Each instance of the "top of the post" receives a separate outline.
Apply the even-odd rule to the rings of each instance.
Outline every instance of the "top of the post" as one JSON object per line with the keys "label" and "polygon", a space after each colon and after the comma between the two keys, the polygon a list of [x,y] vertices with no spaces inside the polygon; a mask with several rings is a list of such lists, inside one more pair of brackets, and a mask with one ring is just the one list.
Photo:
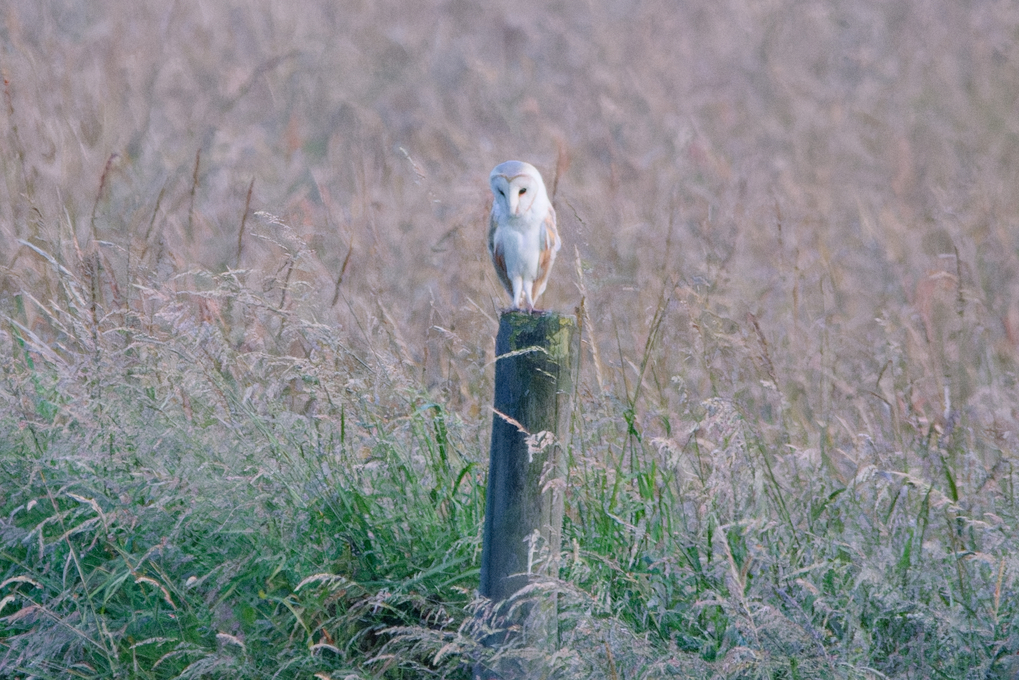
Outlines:
{"label": "top of the post", "polygon": [[501,354],[536,346],[542,347],[552,356],[566,356],[570,350],[571,339],[577,328],[576,316],[560,314],[552,311],[531,313],[517,310],[505,310],[501,312],[497,341],[497,353]]}
{"label": "top of the post", "polygon": [[566,315],[550,310],[529,312],[524,310],[510,309],[502,309],[500,312],[500,325],[504,322],[519,326],[557,322],[561,324],[567,324],[576,325],[576,317],[573,315]]}

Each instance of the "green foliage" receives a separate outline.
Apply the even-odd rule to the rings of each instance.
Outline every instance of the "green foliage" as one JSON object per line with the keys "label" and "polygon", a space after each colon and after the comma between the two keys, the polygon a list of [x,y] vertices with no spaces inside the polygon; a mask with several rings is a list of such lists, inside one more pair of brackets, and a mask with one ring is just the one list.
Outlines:
{"label": "green foliage", "polygon": [[[327,330],[291,315],[289,331],[320,350],[307,358],[235,353],[227,364],[209,358],[232,353],[221,335],[137,337],[129,352],[103,345],[87,359],[100,367],[85,383],[73,377],[74,346],[54,352],[25,340],[16,317],[8,317],[7,344],[17,360],[6,373],[3,428],[2,597],[4,673],[54,677],[70,671],[85,677],[298,677],[313,673],[360,677],[466,676],[471,663],[492,651],[478,645],[479,615],[470,597],[477,583],[484,494],[484,432],[419,393],[402,374],[347,366]],[[957,434],[915,429],[906,452],[860,465],[844,483],[818,450],[773,446],[733,400],[712,397],[670,417],[684,429],[648,429],[634,406],[579,391],[574,415],[562,573],[531,596],[558,595],[561,645],[550,663],[556,677],[710,677],[855,677],[904,675],[918,667],[941,677],[964,677],[976,667],[987,677],[1008,677],[1014,655],[1014,500],[1007,493],[977,493],[988,478],[961,474],[984,442],[959,428]],[[220,277],[220,294],[251,305],[257,296]],[[932,462],[928,475],[894,469],[901,458]],[[285,383],[291,400],[278,401]]]}
{"label": "green foliage", "polygon": [[[484,499],[474,460],[463,458],[457,417],[412,395],[400,399],[404,413],[366,407],[358,398],[342,405],[338,419],[301,417],[238,393],[211,362],[193,354],[180,368],[178,388],[197,395],[177,401],[161,387],[132,380],[159,371],[169,354],[194,352],[194,347],[138,341],[135,354],[152,362],[132,361],[130,375],[104,371],[94,387],[101,400],[88,400],[57,422],[37,400],[21,401],[33,410],[19,412],[17,395],[35,391],[40,383],[55,384],[66,364],[27,359],[9,374],[3,395],[13,417],[3,418],[3,489],[0,580],[3,584],[2,673],[55,677],[69,671],[85,677],[306,677],[307,673],[358,669],[380,652],[386,628],[403,625],[450,626],[462,621],[477,567]],[[334,389],[346,376],[320,374],[302,383],[312,390]],[[203,400],[214,392],[225,401],[218,405]]]}

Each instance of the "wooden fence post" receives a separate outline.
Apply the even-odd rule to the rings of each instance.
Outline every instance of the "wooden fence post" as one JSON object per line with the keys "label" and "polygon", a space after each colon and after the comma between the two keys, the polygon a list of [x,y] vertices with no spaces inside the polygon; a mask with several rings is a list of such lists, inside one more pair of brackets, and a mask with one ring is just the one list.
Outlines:
{"label": "wooden fence post", "polygon": [[[505,311],[501,316],[496,345],[495,395],[479,592],[497,606],[525,586],[536,576],[557,576],[562,527],[566,469],[564,443],[568,430],[579,358],[579,335],[575,317],[548,312],[538,315]],[[554,646],[557,636],[555,600],[540,605],[541,613],[524,606],[509,623],[522,625],[525,634],[548,636]],[[476,668],[475,677],[529,677],[529,669],[504,666],[498,669]],[[502,645],[510,639],[505,634],[485,641],[490,645]]]}

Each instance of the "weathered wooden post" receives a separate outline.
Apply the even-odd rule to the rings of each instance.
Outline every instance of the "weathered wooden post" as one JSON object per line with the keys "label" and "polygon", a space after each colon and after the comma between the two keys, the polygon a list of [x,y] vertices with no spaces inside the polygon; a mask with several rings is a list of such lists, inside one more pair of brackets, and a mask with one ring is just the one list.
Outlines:
{"label": "weathered wooden post", "polygon": [[[539,575],[557,576],[562,527],[565,477],[565,453],[563,445],[568,429],[579,357],[579,335],[575,317],[549,312],[538,315],[505,311],[501,316],[496,345],[494,408],[479,593],[491,600],[506,623],[522,626],[525,635],[547,636],[553,645],[557,637],[555,602],[517,609],[519,615],[506,621],[509,606],[498,607]],[[492,668],[475,668],[476,678],[503,678],[530,677],[532,670],[519,665],[502,664]],[[486,641],[489,645],[508,643],[508,636],[502,635]]]}

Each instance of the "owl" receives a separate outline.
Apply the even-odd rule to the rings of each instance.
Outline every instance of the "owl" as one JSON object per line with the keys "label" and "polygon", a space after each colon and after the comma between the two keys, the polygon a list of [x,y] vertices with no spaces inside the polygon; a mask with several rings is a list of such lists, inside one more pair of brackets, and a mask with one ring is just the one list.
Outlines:
{"label": "owl", "polygon": [[531,164],[519,161],[507,161],[495,167],[490,174],[490,184],[494,199],[492,204],[488,239],[488,249],[500,280],[512,298],[512,309],[534,312],[536,299],[544,292],[555,257],[562,244],[556,226],[556,216],[540,174]]}

